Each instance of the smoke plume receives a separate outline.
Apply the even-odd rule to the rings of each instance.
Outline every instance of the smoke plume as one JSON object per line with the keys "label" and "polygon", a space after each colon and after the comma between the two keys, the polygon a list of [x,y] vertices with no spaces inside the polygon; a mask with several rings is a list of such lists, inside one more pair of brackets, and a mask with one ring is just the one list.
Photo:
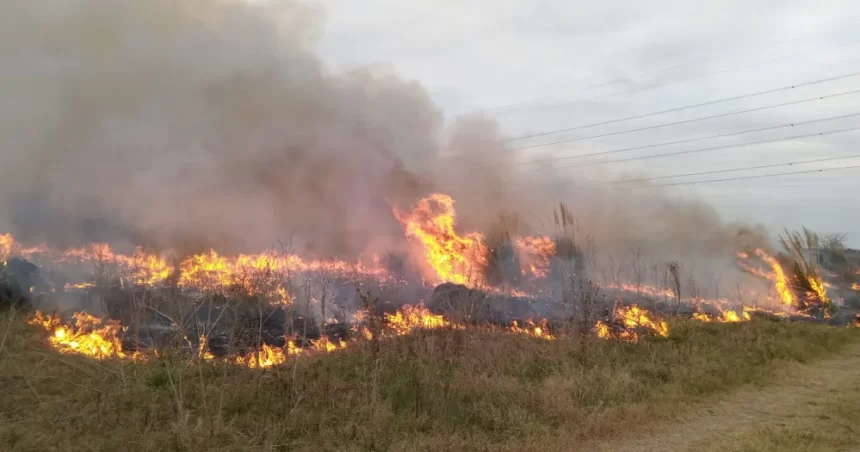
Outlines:
{"label": "smoke plume", "polygon": [[674,201],[656,191],[620,192],[585,186],[547,171],[527,172],[512,164],[517,155],[504,147],[498,125],[490,118],[477,116],[457,119],[446,129],[443,116],[420,83],[374,69],[333,74],[314,52],[322,31],[323,10],[313,5],[296,1],[249,2],[225,0],[56,0],[32,2],[6,2],[0,15],[0,149],[0,229],[16,233],[21,239],[66,245],[98,241],[194,251],[210,247],[228,252],[255,250],[288,240],[296,251],[321,256],[356,257],[370,249],[400,246],[403,230],[392,215],[392,205],[406,206],[434,190],[453,195],[463,228],[486,230],[502,213],[519,215],[526,227],[538,231],[562,201],[579,217],[582,234],[591,236],[599,247],[620,252],[648,243],[652,252],[680,256],[724,254],[734,235],[711,208],[696,201]]}

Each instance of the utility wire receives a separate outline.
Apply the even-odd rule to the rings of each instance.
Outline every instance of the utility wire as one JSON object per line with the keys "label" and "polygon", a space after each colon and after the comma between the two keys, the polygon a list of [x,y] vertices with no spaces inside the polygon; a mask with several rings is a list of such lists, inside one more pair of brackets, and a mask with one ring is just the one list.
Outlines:
{"label": "utility wire", "polygon": [[555,169],[575,168],[631,161],[642,160],[699,153],[717,150],[752,146],[793,140],[807,138],[832,135],[850,132],[860,130],[860,127],[848,128],[791,136],[745,143],[723,145],[658,154],[653,154],[614,160],[593,162],[581,165],[555,167]]}
{"label": "utility wire", "polygon": [[678,107],[637,115],[625,117],[594,123],[571,127],[535,133],[514,138],[510,138],[499,140],[502,142],[507,142],[516,141],[578,130],[644,118],[718,104],[738,100],[751,98],[779,92],[841,80],[850,78],[860,76],[860,71],[831,77],[800,83],[747,94],[723,98],[705,102]]}
{"label": "utility wire", "polygon": [[[860,112],[849,114],[798,122],[784,124],[715,135],[665,142],[639,146],[616,149],[604,151],[566,156],[559,156],[536,160],[532,160],[518,163],[518,166],[584,158],[659,147],[723,138],[786,128],[790,128],[812,124],[837,120],[860,116]],[[826,96],[807,100],[817,100],[832,96]],[[855,93],[860,92],[859,89],[850,93]],[[539,169],[539,167],[525,169]]]}
{"label": "utility wire", "polygon": [[772,168],[787,166],[797,166],[816,163],[860,158],[860,153],[848,156],[823,158],[793,162],[780,163],[747,167],[707,171],[692,173],[669,175],[612,181],[583,185],[586,186],[619,185],[634,182],[643,182],[666,179],[706,175],[727,173]]}
{"label": "utility wire", "polygon": [[616,189],[629,189],[652,188],[672,186],[689,185],[712,183],[722,182],[743,180],[774,177],[792,175],[817,173],[853,169],[860,169],[860,165],[851,165],[853,166],[848,166],[809,170],[758,175],[745,176],[697,181],[671,183],[655,185],[645,185],[630,187],[620,187]]}
{"label": "utility wire", "polygon": [[[536,113],[564,108],[583,102],[591,102],[629,94],[644,92],[686,81],[708,78],[718,75],[734,72],[739,70],[784,60],[790,60],[803,52],[796,53],[782,56],[766,60],[753,62],[739,66],[722,70],[700,74],[693,74],[678,78],[667,80],[663,82],[648,84],[644,86],[639,86],[626,90],[585,98],[570,101],[533,109]],[[834,48],[838,48],[852,43],[846,43]]]}
{"label": "utility wire", "polygon": [[[631,77],[619,77],[608,81],[586,86],[579,87],[574,89],[572,93],[588,91],[645,77],[662,74],[676,70],[694,66],[698,64],[721,60],[726,58],[731,55],[727,52],[718,55],[685,62],[656,70],[640,73]],[[484,110],[490,113],[498,113],[508,111],[516,111],[531,110],[535,108],[541,108],[539,111],[546,109],[554,109],[564,105],[568,105],[586,100],[596,100],[594,99],[575,99],[568,102],[552,105],[540,105],[541,100],[535,101],[526,101],[486,108]],[[859,23],[853,22],[847,25],[837,27],[823,31],[811,33],[783,40],[779,40],[769,43],[768,45],[780,44],[797,41],[807,38],[832,33],[846,29],[852,29]],[[612,95],[628,94],[630,92],[620,92]],[[668,82],[673,83],[678,80]]]}

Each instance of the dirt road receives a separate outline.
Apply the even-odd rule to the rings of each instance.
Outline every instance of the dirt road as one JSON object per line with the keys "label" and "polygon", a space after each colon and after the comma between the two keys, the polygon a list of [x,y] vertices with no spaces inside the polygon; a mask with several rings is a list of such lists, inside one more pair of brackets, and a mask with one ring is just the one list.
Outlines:
{"label": "dirt road", "polygon": [[860,345],[851,345],[836,357],[804,365],[798,364],[788,365],[781,369],[775,384],[760,388],[746,387],[730,393],[678,418],[674,422],[662,424],[645,432],[631,431],[630,437],[621,438],[617,441],[590,446],[586,450],[614,452],[665,451],[860,451]]}

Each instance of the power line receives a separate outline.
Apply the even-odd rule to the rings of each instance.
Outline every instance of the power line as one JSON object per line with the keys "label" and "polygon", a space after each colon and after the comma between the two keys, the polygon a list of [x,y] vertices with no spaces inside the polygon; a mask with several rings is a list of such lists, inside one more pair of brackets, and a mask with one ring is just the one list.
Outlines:
{"label": "power line", "polygon": [[655,185],[645,185],[630,187],[621,187],[617,189],[629,189],[652,188],[672,186],[701,184],[722,182],[753,179],[775,177],[782,176],[804,174],[819,173],[834,171],[853,169],[860,169],[860,165],[851,165],[853,166],[848,166],[811,170],[777,173],[761,175],[742,176],[730,178],[714,179],[698,181],[680,182]]}
{"label": "power line", "polygon": [[[727,52],[714,56],[685,62],[656,70],[640,73],[631,77],[621,77],[592,85],[580,87],[573,90],[573,93],[593,90],[599,88],[625,82],[632,79],[636,79],[661,74],[707,62],[724,59],[731,55]],[[525,101],[492,107],[483,109],[490,113],[497,113],[507,111],[518,111],[529,110],[535,107],[541,107],[541,105],[534,101]],[[837,31],[854,27],[857,23],[853,22],[849,25],[841,26],[818,32],[810,33],[792,38],[774,41],[770,44],[781,44],[796,41],[814,36],[837,32]],[[549,106],[544,105],[544,109],[539,110],[559,108],[559,107],[583,101],[595,100],[597,99],[575,99],[571,101]],[[625,94],[630,92],[621,92],[610,95],[611,96]],[[789,58],[793,55],[776,58],[775,60]],[[750,65],[746,65],[736,69],[747,67]],[[680,80],[675,80],[668,83],[673,83]],[[764,62],[775,61],[773,60],[768,60]]]}
{"label": "power line", "polygon": [[575,168],[639,160],[643,160],[705,152],[726,149],[751,146],[807,138],[832,135],[860,130],[860,126],[851,128],[839,129],[834,130],[770,139],[746,143],[730,144],[689,150],[685,150],[666,153],[632,157],[614,160],[593,162],[587,164],[570,166],[555,167],[556,169]]}
{"label": "power line", "polygon": [[[639,146],[616,149],[591,153],[580,154],[569,156],[560,156],[537,160],[533,160],[519,163],[518,166],[551,162],[555,161],[568,160],[598,156],[651,148],[681,144],[742,135],[747,134],[800,126],[860,116],[860,112],[849,114],[798,122],[784,124],[715,135],[685,139]],[[833,96],[825,96],[817,98],[804,100],[806,101],[817,100]],[[858,93],[860,90],[857,90],[849,93]]]}
{"label": "power line", "polygon": [[600,183],[588,184],[583,186],[618,185],[633,182],[642,182],[673,178],[697,176],[755,170],[787,166],[795,166],[825,162],[860,158],[860,153],[848,156],[823,158],[794,162],[780,163],[747,167],[719,170],[715,170],[692,173],[669,175],[612,181]]}
{"label": "power line", "polygon": [[501,142],[507,142],[516,141],[578,130],[622,122],[686,110],[738,100],[750,98],[810,86],[846,79],[860,75],[860,71],[841,75],[815,80],[747,94],[718,99],[710,101],[678,107],[637,115],[625,117],[594,123],[536,133],[513,138],[502,139]]}
{"label": "power line", "polygon": [[[734,72],[743,69],[784,60],[788,60],[797,56],[802,52],[786,55],[766,60],[758,61],[736,67],[700,74],[694,74],[679,78],[671,79],[664,82],[635,87],[630,89],[581,99],[578,99],[532,110],[538,113],[563,108],[583,102],[591,102],[623,95],[644,92],[682,82],[712,77],[718,75]],[[847,46],[847,43],[841,46]],[[842,47],[838,45],[836,48]]]}

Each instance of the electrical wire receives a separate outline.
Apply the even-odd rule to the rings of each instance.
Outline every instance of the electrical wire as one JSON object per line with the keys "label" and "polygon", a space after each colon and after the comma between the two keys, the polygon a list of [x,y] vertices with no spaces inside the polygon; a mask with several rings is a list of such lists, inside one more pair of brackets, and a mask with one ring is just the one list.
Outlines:
{"label": "electrical wire", "polygon": [[[525,162],[521,162],[516,165],[520,166],[552,162],[556,161],[569,160],[626,152],[630,151],[702,141],[713,139],[724,138],[787,128],[790,128],[812,124],[826,122],[860,116],[860,112],[848,114],[778,125],[721,134],[664,142],[646,145],[623,148],[604,151],[566,156],[558,156],[544,159],[532,160]],[[527,170],[536,168],[526,168]]]}
{"label": "electrical wire", "polygon": [[745,143],[731,144],[695,149],[678,151],[666,153],[632,157],[622,159],[593,162],[581,165],[555,167],[555,169],[576,168],[631,161],[653,159],[674,156],[685,155],[725,149],[745,147],[793,140],[807,138],[833,135],[860,130],[859,126],[850,128],[838,129],[820,132],[763,140]]}
{"label": "electrical wire", "polygon": [[631,179],[590,184],[587,184],[583,186],[618,185],[634,182],[645,182],[657,180],[706,175],[719,174],[773,168],[785,166],[797,166],[817,163],[851,159],[860,158],[860,153],[848,156],[823,158],[793,162],[780,163],[747,167],[707,171],[692,173],[669,175]]}
{"label": "electrical wire", "polygon": [[647,113],[577,126],[540,132],[513,138],[502,139],[501,142],[509,142],[551,135],[622,122],[692,109],[707,106],[715,105],[732,101],[751,98],[779,92],[793,90],[798,88],[817,85],[850,78],[860,76],[860,71],[839,75],[771,89],[704,102]]}
{"label": "electrical wire", "polygon": [[860,165],[847,166],[809,170],[758,175],[744,176],[696,181],[682,182],[662,184],[652,185],[646,185],[630,187],[619,187],[615,189],[629,189],[652,188],[672,186],[691,185],[713,183],[754,179],[793,175],[819,173],[834,171],[853,169],[860,169]]}

